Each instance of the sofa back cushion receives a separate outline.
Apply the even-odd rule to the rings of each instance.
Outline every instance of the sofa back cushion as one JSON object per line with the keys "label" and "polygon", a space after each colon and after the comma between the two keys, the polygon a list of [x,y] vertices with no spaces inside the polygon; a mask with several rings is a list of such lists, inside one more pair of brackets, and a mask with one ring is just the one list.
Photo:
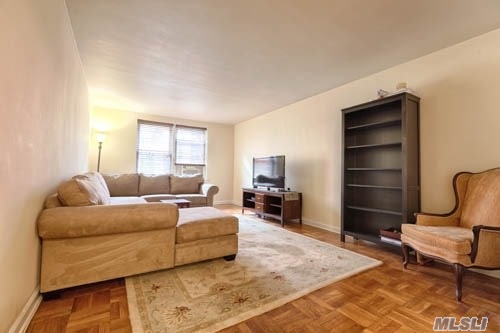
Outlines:
{"label": "sofa back cushion", "polygon": [[78,206],[101,205],[110,203],[110,197],[109,192],[100,174],[93,172],[75,176],[71,179],[61,184],[58,188],[58,198],[64,206]]}
{"label": "sofa back cushion", "polygon": [[171,175],[170,180],[170,190],[171,194],[189,194],[200,193],[200,189],[202,184],[203,184],[204,180],[202,175],[198,175],[181,177],[173,175]]}
{"label": "sofa back cushion", "polygon": [[139,183],[139,196],[145,195],[156,194],[170,194],[170,174],[158,175],[150,175],[140,174]]}
{"label": "sofa back cushion", "polygon": [[111,196],[138,196],[139,190],[139,175],[136,173],[132,173],[128,174],[122,174],[102,175],[105,181],[109,190]]}

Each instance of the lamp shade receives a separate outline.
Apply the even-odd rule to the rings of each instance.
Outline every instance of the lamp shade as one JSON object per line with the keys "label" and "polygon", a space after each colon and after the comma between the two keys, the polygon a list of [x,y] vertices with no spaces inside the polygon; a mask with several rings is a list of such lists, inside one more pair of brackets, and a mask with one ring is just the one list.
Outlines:
{"label": "lamp shade", "polygon": [[97,132],[95,136],[97,141],[102,143],[103,142],[104,142],[107,136],[107,134],[102,132]]}

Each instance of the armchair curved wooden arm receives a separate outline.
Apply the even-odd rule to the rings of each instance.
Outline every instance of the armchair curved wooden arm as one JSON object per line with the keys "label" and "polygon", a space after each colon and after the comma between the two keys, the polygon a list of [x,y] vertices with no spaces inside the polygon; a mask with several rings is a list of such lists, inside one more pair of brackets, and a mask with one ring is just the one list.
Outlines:
{"label": "armchair curved wooden arm", "polygon": [[403,224],[401,236],[404,268],[406,268],[409,261],[409,248],[412,248],[420,255],[449,263],[454,266],[456,281],[456,298],[461,302],[462,294],[462,281],[465,270],[471,267],[486,269],[500,269],[500,167],[479,173],[462,172],[455,175],[453,182],[456,204],[453,210],[447,214],[434,214],[416,213],[416,224]]}
{"label": "armchair curved wooden arm", "polygon": [[474,236],[471,254],[471,260],[473,264],[481,266],[489,265],[495,267],[500,267],[500,227],[496,227],[480,225],[472,228]]}

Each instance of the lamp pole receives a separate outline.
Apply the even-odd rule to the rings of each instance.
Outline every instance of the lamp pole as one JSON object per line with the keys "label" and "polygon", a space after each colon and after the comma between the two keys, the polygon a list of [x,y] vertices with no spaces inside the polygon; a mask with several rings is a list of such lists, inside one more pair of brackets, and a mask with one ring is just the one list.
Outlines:
{"label": "lamp pole", "polygon": [[101,153],[102,145],[102,141],[99,141],[98,144],[98,155],[97,168],[97,172],[99,172],[100,168],[100,163]]}
{"label": "lamp pole", "polygon": [[97,168],[97,172],[101,171],[100,170],[100,162],[101,154],[102,144],[105,140],[107,136],[107,134],[103,132],[98,132],[96,133],[96,137],[98,144],[98,153]]}

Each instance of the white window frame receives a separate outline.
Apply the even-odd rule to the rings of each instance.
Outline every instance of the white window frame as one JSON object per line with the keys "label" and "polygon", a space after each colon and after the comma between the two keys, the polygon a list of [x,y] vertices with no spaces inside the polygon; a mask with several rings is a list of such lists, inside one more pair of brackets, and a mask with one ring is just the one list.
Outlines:
{"label": "white window frame", "polygon": [[[139,173],[145,173],[140,167],[140,163],[139,159],[140,149],[139,145],[141,140],[140,131],[141,125],[160,126],[170,128],[169,149],[168,148],[169,153],[167,159],[169,159],[169,173],[177,175],[188,175],[201,174],[206,178],[207,142],[207,136],[208,132],[206,128],[174,124],[168,123],[156,122],[138,119],[138,123],[136,157],[136,171]],[[177,163],[178,146],[180,143],[177,137],[178,133],[185,129],[191,129],[191,130],[203,132],[203,142],[197,142],[197,144],[203,144],[203,161],[195,161],[191,163]]]}
{"label": "white window frame", "polygon": [[[137,126],[136,166],[137,172],[148,174],[168,173],[172,173],[172,161],[173,157],[172,144],[172,134],[174,131],[174,126],[173,124],[148,121],[139,119]],[[168,140],[167,144],[157,144],[149,142],[149,144],[146,139],[142,139],[141,132],[147,130],[148,126],[150,130],[149,134],[153,136],[167,136]],[[140,157],[148,155],[154,156],[156,160],[156,165],[148,165],[146,157]]]}
{"label": "white window frame", "polygon": [[[181,175],[185,175],[202,174],[204,175],[206,167],[207,143],[207,129],[205,128],[181,125],[176,125],[175,128],[174,155],[174,162],[176,174]],[[195,142],[194,141],[193,146],[200,146],[202,151],[194,152],[200,154],[202,158],[193,160],[187,162],[179,163],[182,158],[179,154],[181,149],[182,142],[180,132],[185,130],[187,135],[192,134],[200,140]]]}

